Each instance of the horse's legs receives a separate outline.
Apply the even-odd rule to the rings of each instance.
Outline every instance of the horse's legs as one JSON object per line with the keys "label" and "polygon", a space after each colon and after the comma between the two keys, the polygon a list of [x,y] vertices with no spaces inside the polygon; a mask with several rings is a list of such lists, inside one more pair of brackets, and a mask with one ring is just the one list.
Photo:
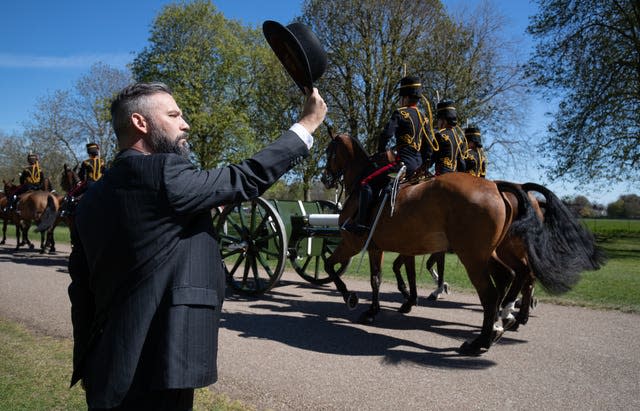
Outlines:
{"label": "horse's legs", "polygon": [[482,349],[489,349],[493,341],[494,328],[498,306],[498,292],[492,282],[489,272],[489,267],[487,263],[474,262],[465,264],[469,278],[476,290],[483,308],[484,317],[481,334],[473,340],[464,342],[460,348],[460,353],[464,355],[479,355]]}
{"label": "horse's legs", "polygon": [[54,232],[55,224],[51,229],[47,231],[47,243],[49,247],[49,253],[52,254],[56,252],[55,243]]}
{"label": "horse's legs", "polygon": [[396,277],[402,279],[400,270],[396,271],[395,264],[398,259],[403,258],[410,290],[407,295],[406,286],[405,286],[403,294],[405,297],[405,302],[400,306],[399,312],[404,313],[409,313],[413,306],[417,305],[417,286],[416,281],[415,256],[405,256],[399,255],[394,264],[394,272],[396,273]]}
{"label": "horse's legs", "polygon": [[337,246],[332,254],[325,262],[325,270],[342,296],[349,309],[352,310],[356,308],[358,304],[358,298],[355,292],[352,292],[348,290],[345,284],[335,270],[335,265],[341,263],[346,264],[353,253],[350,253],[350,249],[344,245],[344,241]]}
{"label": "horse's legs", "polygon": [[[444,282],[445,252],[438,252],[430,255],[429,259],[427,261],[427,268],[432,274],[434,278],[437,276],[437,283],[438,287],[428,296],[427,300],[435,300],[439,299],[441,294],[445,293],[448,294],[449,290],[448,284]],[[432,271],[434,264],[437,264],[437,272]]]}
{"label": "horse's legs", "polygon": [[410,296],[405,283],[402,276],[401,270],[402,266],[406,264],[406,258],[408,257],[402,255],[398,255],[392,264],[392,269],[395,275],[397,283],[397,287],[406,300],[408,300]]}
{"label": "horse's legs", "polygon": [[2,239],[0,243],[0,245],[4,245],[6,242],[6,235],[8,223],[8,219],[5,218],[3,221]]}
{"label": "horse's legs", "polygon": [[500,315],[503,321],[503,325],[506,330],[517,328],[517,319],[513,315],[515,308],[517,298],[523,288],[529,274],[529,268],[519,260],[509,263],[514,270],[515,276],[502,303],[501,308]]}
{"label": "horse's legs", "polygon": [[359,323],[369,324],[373,323],[375,316],[380,312],[379,295],[379,290],[381,282],[382,272],[381,268],[382,266],[383,254],[382,250],[370,248],[368,252],[369,256],[370,270],[370,281],[372,289],[372,301],[369,309],[362,314],[359,319]]}
{"label": "horse's legs", "polygon": [[515,328],[521,324],[524,325],[528,322],[530,310],[536,305],[535,300],[533,297],[534,285],[535,279],[533,273],[530,271],[527,272],[527,277],[522,288],[522,297],[520,307],[517,315],[516,316],[516,323]]}

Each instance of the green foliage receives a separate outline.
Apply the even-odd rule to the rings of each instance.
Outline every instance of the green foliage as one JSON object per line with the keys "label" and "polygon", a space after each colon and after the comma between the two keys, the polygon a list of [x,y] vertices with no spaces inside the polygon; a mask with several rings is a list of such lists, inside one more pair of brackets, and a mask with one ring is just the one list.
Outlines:
{"label": "green foliage", "polygon": [[[518,93],[522,88],[519,66],[506,57],[511,47],[497,35],[501,32],[500,20],[493,8],[481,7],[468,14],[458,22],[447,14],[440,1],[424,0],[409,2],[366,0],[307,0],[304,4],[301,20],[312,27],[328,50],[329,60],[328,70],[320,81],[320,87],[330,108],[329,117],[337,132],[345,132],[360,139],[371,154],[377,149],[377,138],[397,105],[398,93],[397,85],[406,67],[407,74],[419,75],[423,84],[423,91],[433,111],[437,99],[436,91],[441,98],[455,99],[461,122],[468,119],[482,126],[490,122],[486,135],[494,137],[496,144],[517,147],[513,140],[505,138],[504,127],[497,124],[513,125],[518,119],[517,113],[522,101]],[[499,107],[501,121],[496,124],[494,116]],[[490,152],[492,144],[486,144]]]}
{"label": "green foliage", "polygon": [[550,96],[561,98],[554,122],[550,124],[546,141],[539,146],[554,166],[549,173],[551,178],[572,177],[584,182],[599,178],[616,181],[639,180],[638,165],[640,161],[640,63],[640,3],[636,0],[538,0],[540,13],[533,18],[528,30],[538,41],[535,54],[528,64],[528,74],[535,84],[544,88]]}
{"label": "green foliage", "polygon": [[273,123],[256,129],[251,114],[256,112],[256,89],[260,79],[258,75],[271,60],[265,63],[266,44],[260,31],[243,27],[238,21],[228,20],[208,1],[197,1],[190,3],[173,4],[165,6],[152,25],[149,46],[139,53],[132,64],[132,71],[138,81],[162,81],[170,86],[191,127],[190,142],[197,160],[203,168],[211,168],[223,163],[236,162],[253,154],[267,138],[262,140],[256,138],[258,131],[269,136],[276,134]]}

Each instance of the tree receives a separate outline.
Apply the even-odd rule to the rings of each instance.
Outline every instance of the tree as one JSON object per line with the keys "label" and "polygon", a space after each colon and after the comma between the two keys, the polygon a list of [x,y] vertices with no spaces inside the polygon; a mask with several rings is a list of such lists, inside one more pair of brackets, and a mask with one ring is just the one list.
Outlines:
{"label": "tree", "polygon": [[[513,146],[515,139],[506,137],[505,128],[496,125],[515,123],[521,101],[518,92],[522,90],[521,70],[516,63],[506,60],[502,52],[511,48],[500,37],[500,20],[488,3],[482,3],[476,12],[466,14],[469,18],[455,20],[448,16],[439,0],[422,0],[411,2],[400,2],[392,0],[308,0],[304,3],[302,21],[312,27],[329,50],[329,68],[320,83],[331,111],[329,115],[331,122],[353,136],[357,136],[371,152],[377,147],[377,138],[397,103],[397,85],[406,66],[407,74],[416,74],[422,78],[424,92],[434,110],[437,90],[441,98],[453,99],[462,120],[469,119],[487,130],[495,129],[494,142]],[[493,121],[496,115],[500,116],[501,122]]]}
{"label": "tree", "polygon": [[24,139],[14,135],[8,135],[0,131],[0,178],[5,181],[10,181],[13,179],[14,184],[18,184],[18,178],[20,173],[26,162],[26,157],[29,150]]}
{"label": "tree", "polygon": [[135,77],[140,81],[163,81],[172,88],[177,102],[182,109],[190,125],[190,143],[196,159],[203,168],[211,168],[222,163],[239,161],[255,151],[257,145],[251,119],[248,115],[248,109],[251,105],[251,87],[255,82],[250,68],[256,70],[256,60],[252,58],[252,49],[256,47],[260,33],[255,30],[245,28],[235,21],[225,19],[211,2],[199,0],[192,3],[167,5],[156,18],[151,28],[150,45],[137,55],[131,66]]}
{"label": "tree", "polygon": [[79,163],[86,154],[85,143],[94,142],[100,144],[102,156],[109,161],[115,155],[116,147],[110,120],[110,103],[115,93],[131,82],[129,71],[114,68],[99,62],[90,67],[89,71],[76,82],[75,87],[69,90],[57,90],[38,99],[32,119],[25,124],[24,136],[30,141],[32,149],[41,155],[43,166],[51,178],[64,162],[72,166]]}
{"label": "tree", "polygon": [[585,183],[597,177],[617,181],[638,179],[640,158],[640,3],[636,0],[538,0],[540,12],[533,18],[528,30],[538,41],[535,53],[528,65],[528,76],[551,97],[559,98],[560,102],[541,149],[552,161],[551,177],[573,177]]}

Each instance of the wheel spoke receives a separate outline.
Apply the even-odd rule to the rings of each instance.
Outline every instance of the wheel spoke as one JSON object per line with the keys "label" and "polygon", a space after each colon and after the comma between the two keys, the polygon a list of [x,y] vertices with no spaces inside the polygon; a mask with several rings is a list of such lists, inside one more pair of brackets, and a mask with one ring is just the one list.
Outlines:
{"label": "wheel spoke", "polygon": [[231,270],[229,270],[229,273],[232,277],[240,265],[244,260],[245,259],[244,254],[241,254],[236,260]]}
{"label": "wheel spoke", "polygon": [[273,272],[271,268],[268,264],[262,257],[259,252],[256,256],[258,261],[262,267],[263,267],[267,274],[269,278],[273,278],[274,276]]}

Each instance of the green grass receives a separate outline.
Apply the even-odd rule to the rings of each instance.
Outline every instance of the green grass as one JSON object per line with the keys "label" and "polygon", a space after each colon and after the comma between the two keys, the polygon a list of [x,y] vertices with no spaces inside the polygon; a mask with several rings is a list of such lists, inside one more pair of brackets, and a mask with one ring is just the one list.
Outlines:
{"label": "green grass", "polygon": [[[54,238],[56,242],[66,243],[70,243],[70,236],[68,226],[60,225],[55,228],[54,233]],[[6,235],[8,240],[11,244],[15,245],[15,225],[8,225]],[[29,238],[34,244],[37,242],[39,248],[40,237],[40,233],[34,232],[34,227],[33,224],[29,232]]]}
{"label": "green grass", "polygon": [[[0,411],[65,410],[86,410],[84,392],[78,384],[70,389],[69,385],[72,363],[72,342],[68,339],[55,338],[33,333],[21,325],[0,318]],[[224,395],[214,394],[211,390],[205,388],[196,390],[194,410],[207,411],[240,411],[253,409],[235,401],[231,401]]]}
{"label": "green grass", "polygon": [[[627,231],[615,236],[611,234],[605,237],[598,233],[598,243],[605,251],[609,259],[605,266],[596,271],[584,272],[579,282],[573,290],[560,296],[551,296],[540,287],[536,287],[536,295],[540,300],[559,304],[583,306],[602,309],[615,309],[627,312],[640,313],[640,232]],[[462,265],[454,254],[447,254],[445,261],[445,281],[449,283],[453,289],[475,292]],[[424,267],[426,260],[420,255],[416,260],[416,266],[419,286],[436,288],[431,277]],[[360,258],[359,254],[353,259],[347,275],[363,278],[369,278],[368,260],[366,255],[358,272],[356,272]],[[397,254],[393,253],[384,253],[383,281],[395,283],[395,278],[393,274],[391,265]]]}

